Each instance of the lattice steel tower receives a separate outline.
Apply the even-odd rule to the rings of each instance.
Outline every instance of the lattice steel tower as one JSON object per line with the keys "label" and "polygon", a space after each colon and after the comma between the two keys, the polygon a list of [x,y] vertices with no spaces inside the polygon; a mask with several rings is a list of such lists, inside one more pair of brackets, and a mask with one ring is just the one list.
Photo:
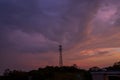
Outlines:
{"label": "lattice steel tower", "polygon": [[62,45],[59,45],[59,66],[62,67],[63,65],[62,52]]}

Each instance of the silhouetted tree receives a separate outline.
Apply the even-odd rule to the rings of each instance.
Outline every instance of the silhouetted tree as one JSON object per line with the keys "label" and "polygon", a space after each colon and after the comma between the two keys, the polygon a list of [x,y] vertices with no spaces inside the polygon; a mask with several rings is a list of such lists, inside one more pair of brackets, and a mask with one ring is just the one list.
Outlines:
{"label": "silhouetted tree", "polygon": [[10,72],[11,72],[10,69],[5,69],[4,73],[2,74],[5,76],[9,76]]}
{"label": "silhouetted tree", "polygon": [[48,66],[44,68],[40,68],[37,70],[33,70],[29,72],[20,71],[16,70],[11,71],[7,69],[5,71],[5,75],[3,77],[2,76],[0,80],[29,80],[27,79],[36,80],[80,80],[78,79],[86,80],[90,80],[92,79],[90,73],[88,71],[81,69],[79,69],[73,66],[65,66],[61,67],[55,66],[57,67],[50,66]]}
{"label": "silhouetted tree", "polygon": [[94,72],[98,71],[102,71],[102,69],[96,66],[93,67],[88,70],[90,71],[94,71]]}
{"label": "silhouetted tree", "polygon": [[115,62],[113,66],[114,67],[119,67],[120,69],[120,60],[119,62]]}
{"label": "silhouetted tree", "polygon": [[120,71],[120,60],[119,62],[115,62],[112,66],[106,67],[107,71]]}

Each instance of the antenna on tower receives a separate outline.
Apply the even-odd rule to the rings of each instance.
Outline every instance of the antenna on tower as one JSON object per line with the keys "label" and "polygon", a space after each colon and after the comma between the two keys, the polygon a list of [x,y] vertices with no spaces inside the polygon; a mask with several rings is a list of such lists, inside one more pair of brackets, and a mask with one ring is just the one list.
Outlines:
{"label": "antenna on tower", "polygon": [[62,67],[63,65],[62,52],[62,45],[59,45],[59,66]]}

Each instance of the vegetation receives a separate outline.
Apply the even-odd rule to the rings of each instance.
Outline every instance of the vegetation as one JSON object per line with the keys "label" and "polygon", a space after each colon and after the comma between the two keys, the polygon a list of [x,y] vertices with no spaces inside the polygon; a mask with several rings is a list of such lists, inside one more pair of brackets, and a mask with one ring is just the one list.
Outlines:
{"label": "vegetation", "polygon": [[92,78],[90,72],[93,71],[97,72],[102,71],[120,71],[120,62],[117,62],[115,63],[111,66],[105,68],[101,68],[97,67],[96,66],[89,69],[89,71],[83,70],[84,69],[79,69],[75,66],[68,66],[58,67],[48,66],[44,68],[40,68],[37,70],[33,70],[28,72],[15,70],[12,71],[8,69],[6,69],[3,76],[0,76],[0,80],[92,80]]}
{"label": "vegetation", "polygon": [[107,70],[110,71],[120,71],[120,60],[119,62],[115,62],[113,65],[113,66],[106,67]]}
{"label": "vegetation", "polygon": [[62,67],[58,67],[48,66],[44,68],[40,68],[37,70],[33,70],[29,72],[18,71],[14,70],[15,71],[10,71],[9,69],[5,70],[4,76],[3,77],[2,76],[0,80],[92,80],[91,76],[89,72],[85,70],[76,68],[72,66],[68,67],[66,66]]}
{"label": "vegetation", "polygon": [[119,62],[115,62],[112,66],[109,66],[104,68],[100,68],[96,66],[89,69],[90,72],[94,72],[103,71],[120,71],[120,60]]}

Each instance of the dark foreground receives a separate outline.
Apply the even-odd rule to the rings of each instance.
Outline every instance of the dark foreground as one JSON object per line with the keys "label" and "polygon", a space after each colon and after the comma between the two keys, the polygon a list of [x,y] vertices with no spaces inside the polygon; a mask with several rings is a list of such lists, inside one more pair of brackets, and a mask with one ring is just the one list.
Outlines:
{"label": "dark foreground", "polygon": [[2,76],[1,75],[0,80],[92,80],[90,73],[87,71],[73,67],[51,67],[49,66],[45,68],[40,68],[37,70],[33,70],[29,72],[17,71],[16,70],[12,71],[11,71],[8,69],[5,71],[4,76]]}

